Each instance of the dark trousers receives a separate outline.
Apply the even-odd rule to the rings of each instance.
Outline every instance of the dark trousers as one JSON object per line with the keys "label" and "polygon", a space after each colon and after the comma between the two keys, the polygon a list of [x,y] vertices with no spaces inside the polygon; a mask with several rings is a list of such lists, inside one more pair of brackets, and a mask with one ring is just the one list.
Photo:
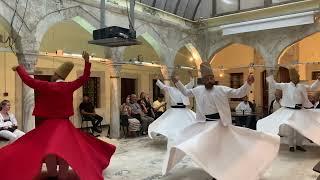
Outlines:
{"label": "dark trousers", "polygon": [[248,119],[247,127],[253,130],[256,130],[257,119],[256,116],[249,116]]}
{"label": "dark trousers", "polygon": [[164,112],[155,112],[155,119],[159,118]]}
{"label": "dark trousers", "polygon": [[96,114],[94,115],[83,115],[83,117],[87,120],[91,121],[91,122],[93,126],[93,128],[97,128],[100,123],[101,123],[103,119],[104,118]]}

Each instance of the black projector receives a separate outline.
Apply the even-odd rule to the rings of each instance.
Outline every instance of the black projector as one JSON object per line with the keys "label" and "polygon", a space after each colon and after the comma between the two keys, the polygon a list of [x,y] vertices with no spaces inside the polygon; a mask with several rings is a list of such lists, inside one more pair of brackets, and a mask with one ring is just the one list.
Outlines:
{"label": "black projector", "polygon": [[93,31],[93,40],[88,42],[91,44],[95,44],[98,45],[111,47],[128,46],[141,44],[140,42],[136,40],[136,32],[133,30],[128,29],[116,26],[110,26],[112,27],[101,28],[103,29],[98,29]]}

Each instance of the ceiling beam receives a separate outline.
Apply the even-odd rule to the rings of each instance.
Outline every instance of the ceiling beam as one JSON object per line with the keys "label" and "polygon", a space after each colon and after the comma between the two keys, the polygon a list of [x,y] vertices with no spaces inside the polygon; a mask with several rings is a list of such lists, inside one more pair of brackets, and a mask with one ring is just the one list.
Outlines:
{"label": "ceiling beam", "polygon": [[166,8],[168,0],[166,0],[165,5],[163,9],[164,10],[166,10]]}
{"label": "ceiling beam", "polygon": [[216,15],[217,11],[216,12],[217,5],[217,1],[216,0],[212,0],[212,10],[211,14],[212,12],[211,17],[214,17]]}
{"label": "ceiling beam", "polygon": [[181,0],[178,0],[176,4],[176,6],[173,13],[176,14],[177,14],[178,9],[180,5]]}
{"label": "ceiling beam", "polygon": [[185,8],[183,17],[186,17],[186,12],[190,3],[190,0],[188,0],[188,2],[186,8]]}
{"label": "ceiling beam", "polygon": [[199,0],[196,6],[192,16],[192,20],[196,19],[195,18],[195,16],[202,1],[203,0]]}
{"label": "ceiling beam", "polygon": [[155,7],[157,0],[153,0],[152,7]]}

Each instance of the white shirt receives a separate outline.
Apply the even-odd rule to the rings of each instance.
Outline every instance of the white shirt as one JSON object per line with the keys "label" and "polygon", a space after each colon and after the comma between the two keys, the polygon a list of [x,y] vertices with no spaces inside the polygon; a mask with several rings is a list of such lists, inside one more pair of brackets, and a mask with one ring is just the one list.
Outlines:
{"label": "white shirt", "polygon": [[202,111],[205,115],[209,115],[213,114],[218,113],[217,105],[216,105],[215,101],[214,96],[210,95],[211,93],[211,91],[210,90],[206,90],[204,91],[203,92],[203,93],[201,97],[199,97],[200,101],[203,105],[202,107]]}
{"label": "white shirt", "polygon": [[[229,98],[241,98],[248,94],[250,90],[251,86],[245,81],[244,85],[237,89],[230,88],[225,86],[215,85],[211,90],[207,90],[203,85],[196,87],[192,89],[186,89],[180,81],[176,83],[177,88],[186,96],[190,97],[194,96],[196,100],[197,104],[196,115],[196,120],[204,122],[206,119],[205,115],[213,114],[215,110],[213,107],[216,107],[218,113],[219,113],[221,121],[225,126],[232,123],[231,112],[229,102]],[[213,108],[213,110],[211,109],[209,108]]]}
{"label": "white shirt", "polygon": [[4,118],[0,112],[0,128],[4,127],[8,127],[13,125],[17,126],[17,121],[14,115],[15,114],[9,113],[9,115],[10,121],[4,122]]}
{"label": "white shirt", "polygon": [[298,83],[296,86],[293,82],[287,83],[278,83],[274,80],[273,76],[270,76],[266,78],[266,79],[269,83],[277,89],[281,89],[283,93],[283,96],[281,101],[281,105],[285,107],[289,107],[294,108],[296,104],[302,104],[303,106],[304,107],[309,108],[313,106],[313,105],[309,100],[307,94],[307,89],[309,90],[313,90],[317,89],[318,86],[319,88],[320,83],[318,80],[314,82],[311,86]]}
{"label": "white shirt", "polygon": [[242,111],[247,112],[252,112],[252,110],[250,106],[249,102],[246,103],[243,101],[239,103],[235,110],[237,111],[235,112],[244,112]]}
{"label": "white shirt", "polygon": [[319,101],[317,101],[314,105],[315,110],[319,104]]}
{"label": "white shirt", "polygon": [[278,101],[274,100],[272,108],[272,113],[281,108],[281,105]]}
{"label": "white shirt", "polygon": [[[183,103],[185,105],[190,105],[189,98],[189,97],[184,96],[178,89],[174,87],[168,86],[164,84],[159,80],[157,80],[156,85],[161,89],[165,91],[169,94],[170,100],[170,105],[177,105],[179,103]],[[186,85],[184,86],[188,89],[189,89],[193,88],[194,84],[192,80]]]}
{"label": "white shirt", "polygon": [[159,102],[159,100],[155,100],[157,101],[154,101],[152,107],[155,109],[160,108],[156,111],[160,112],[164,112],[165,110],[165,106],[159,107],[164,104],[166,103],[164,102]]}

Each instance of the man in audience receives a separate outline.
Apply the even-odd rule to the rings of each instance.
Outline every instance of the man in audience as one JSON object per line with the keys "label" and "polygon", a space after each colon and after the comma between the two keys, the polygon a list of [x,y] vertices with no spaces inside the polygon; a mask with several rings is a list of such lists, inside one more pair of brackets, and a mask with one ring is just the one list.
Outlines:
{"label": "man in audience", "polygon": [[316,92],[313,94],[314,104],[313,102],[314,105],[315,110],[316,109],[320,109],[319,96],[320,98],[320,92]]}
{"label": "man in audience", "polygon": [[104,118],[96,114],[94,106],[90,100],[89,96],[88,95],[84,95],[83,98],[83,102],[80,104],[79,109],[82,116],[86,119],[90,121],[91,121],[93,128],[92,126],[92,130],[97,132],[100,133],[102,131],[97,128],[99,124],[100,124],[103,119]]}
{"label": "man in audience", "polygon": [[278,89],[275,91],[275,99],[271,102],[269,110],[269,114],[271,114],[277,110],[281,108],[281,106],[280,102],[282,98],[282,91]]}
{"label": "man in audience", "polygon": [[237,107],[236,108],[236,112],[251,113],[252,111],[251,107],[248,100],[248,96],[244,96],[246,97],[243,97],[243,101],[239,103]]}
{"label": "man in audience", "polygon": [[155,117],[156,119],[162,115],[165,111],[166,106],[166,102],[164,100],[164,96],[163,94],[159,94],[158,98],[157,100],[153,102],[153,108],[155,113]]}
{"label": "man in audience", "polygon": [[130,97],[130,98],[131,116],[139,120],[142,126],[142,130],[141,130],[143,135],[147,134],[148,130],[148,126],[154,121],[154,119],[148,116],[143,112],[141,107],[137,102],[138,100],[136,95],[134,94],[133,93]]}

